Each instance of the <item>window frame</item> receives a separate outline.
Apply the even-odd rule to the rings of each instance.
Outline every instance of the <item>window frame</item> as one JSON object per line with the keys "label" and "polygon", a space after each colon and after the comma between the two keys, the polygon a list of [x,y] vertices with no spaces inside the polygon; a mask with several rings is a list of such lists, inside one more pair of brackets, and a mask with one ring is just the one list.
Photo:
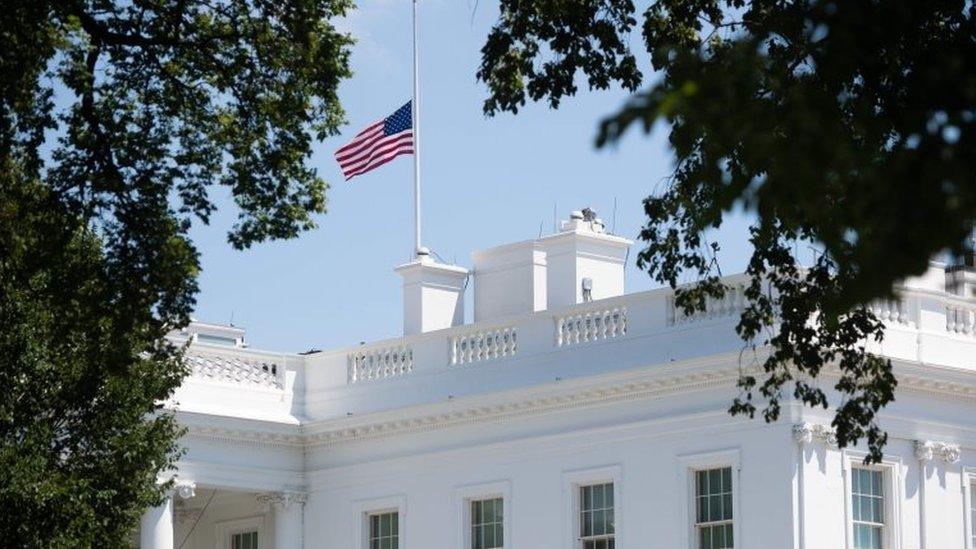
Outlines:
{"label": "window frame", "polygon": [[406,545],[406,518],[407,514],[406,497],[402,495],[392,496],[355,501],[353,506],[354,518],[352,522],[356,527],[356,547],[362,549],[369,549],[370,535],[370,518],[375,515],[397,512],[398,533],[397,533],[398,549],[403,549]]}
{"label": "window frame", "polygon": [[502,519],[503,535],[503,548],[513,547],[511,542],[512,522],[513,512],[512,514],[511,481],[507,479],[493,482],[459,486],[454,489],[454,506],[457,510],[458,537],[456,546],[465,549],[472,549],[471,536],[472,525],[471,508],[471,502],[488,499],[501,498],[503,503],[503,515]]}
{"label": "window frame", "polygon": [[725,468],[731,468],[732,492],[732,518],[730,523],[733,530],[733,546],[738,549],[742,547],[741,538],[741,529],[740,484],[741,466],[740,451],[736,448],[727,450],[678,456],[679,472],[685,500],[685,515],[684,519],[685,529],[685,546],[691,549],[697,549],[700,544],[696,505],[697,499],[696,472],[701,471]]}
{"label": "window frame", "polygon": [[235,549],[234,544],[235,538],[238,536],[253,536],[255,546],[251,549],[262,549],[260,541],[260,533],[256,530],[251,529],[247,529],[239,532],[234,532],[229,535],[230,541],[231,549]]}
{"label": "window frame", "polygon": [[[874,529],[880,529],[883,547],[889,547],[890,541],[890,530],[891,526],[889,516],[890,499],[892,494],[886,472],[884,468],[873,466],[867,466],[863,464],[853,465],[850,470],[851,478],[850,503],[852,510],[850,517],[851,543],[854,544],[855,537],[854,532],[856,526],[862,524]],[[854,493],[853,488],[855,471],[863,471],[878,474],[881,480],[881,493],[880,497],[882,509],[882,513],[881,522],[857,521],[853,513],[853,507]],[[877,499],[877,495],[868,493],[861,491],[858,494]]]}
{"label": "window frame", "polygon": [[976,535],[976,525],[974,525],[974,518],[976,518],[976,502],[973,497],[976,486],[976,467],[963,467],[962,474],[962,486],[964,505],[965,545],[966,549],[976,549],[976,541],[973,540]]}
{"label": "window frame", "polygon": [[887,455],[879,464],[865,465],[863,462],[868,453],[844,449],[843,467],[845,526],[845,540],[847,549],[854,549],[854,528],[852,494],[853,490],[853,468],[881,471],[884,500],[884,526],[882,538],[882,548],[887,549],[900,549],[903,536],[902,531],[901,507],[904,496],[904,467],[899,457]]}
{"label": "window frame", "polygon": [[248,532],[257,531],[258,545],[259,549],[269,547],[269,543],[267,538],[266,519],[265,514],[243,518],[219,521],[214,524],[216,541],[215,546],[216,549],[232,549],[232,543],[234,535]]}
{"label": "window frame", "polygon": [[582,549],[583,545],[580,516],[581,512],[580,492],[583,487],[608,483],[613,483],[614,543],[620,538],[622,530],[622,469],[620,464],[563,472],[563,484],[565,508],[566,541],[564,546],[570,549]]}

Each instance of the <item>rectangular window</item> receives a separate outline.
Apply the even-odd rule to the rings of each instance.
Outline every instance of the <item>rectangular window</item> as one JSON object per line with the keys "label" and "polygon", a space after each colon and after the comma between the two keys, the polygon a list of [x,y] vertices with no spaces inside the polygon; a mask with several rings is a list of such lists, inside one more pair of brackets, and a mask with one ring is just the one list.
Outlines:
{"label": "rectangular window", "polygon": [[368,549],[398,549],[399,534],[398,513],[396,511],[369,515],[369,538]]}
{"label": "rectangular window", "polygon": [[732,471],[731,467],[695,471],[695,498],[696,518],[695,527],[699,549],[730,549],[734,548],[733,523],[733,504]]}
{"label": "rectangular window", "polygon": [[851,471],[852,480],[851,495],[854,549],[883,549],[885,529],[885,513],[884,472],[879,470],[853,467]]}
{"label": "rectangular window", "polygon": [[970,524],[972,548],[976,548],[976,483],[970,484]]}
{"label": "rectangular window", "polygon": [[580,539],[582,543],[582,549],[614,549],[614,484],[610,482],[600,484],[581,486],[579,490],[580,504]]}
{"label": "rectangular window", "polygon": [[499,497],[488,499],[470,501],[471,523],[471,549],[495,549],[504,547],[504,519],[503,498]]}
{"label": "rectangular window", "polygon": [[231,549],[258,549],[258,531],[252,531],[248,532],[234,533],[231,538]]}

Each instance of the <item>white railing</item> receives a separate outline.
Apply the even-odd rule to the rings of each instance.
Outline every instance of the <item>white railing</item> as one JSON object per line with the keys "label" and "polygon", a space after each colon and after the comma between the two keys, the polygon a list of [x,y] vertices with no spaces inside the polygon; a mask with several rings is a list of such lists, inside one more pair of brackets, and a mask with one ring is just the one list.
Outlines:
{"label": "white railing", "polygon": [[676,305],[674,296],[670,296],[670,313],[669,324],[679,324],[717,318],[723,318],[741,314],[745,309],[746,305],[745,286],[736,284],[728,287],[722,299],[707,297],[705,303],[705,311],[698,310],[688,313]]}
{"label": "white railing", "polygon": [[[481,366],[496,361],[507,364],[514,359],[530,359],[554,352],[570,352],[581,346],[603,342],[627,345],[645,337],[666,337],[665,332],[676,328],[682,330],[703,328],[711,337],[727,329],[726,321],[734,323],[747,304],[742,280],[733,280],[725,298],[708,301],[706,311],[684,316],[673,309],[674,292],[662,289],[575,305],[563,309],[539,312],[506,319],[501,325],[488,322],[454,327],[311,356],[307,359],[316,365],[313,383],[333,386],[385,380],[430,379],[426,376]],[[935,347],[931,340],[918,337],[907,339],[906,331],[917,330],[924,335],[939,333],[959,339],[965,337],[976,341],[976,300],[902,287],[898,299],[880,300],[870,305],[870,310],[893,331],[885,349],[897,352],[923,341],[935,352]]]}
{"label": "white railing", "polygon": [[912,323],[913,319],[906,302],[900,299],[898,300],[881,300],[871,303],[869,309],[880,321],[903,325],[908,325]]}
{"label": "white railing", "polygon": [[394,346],[363,350],[350,353],[347,358],[348,364],[348,380],[352,383],[371,381],[403,376],[413,371],[413,352],[411,346]]}
{"label": "white railing", "polygon": [[186,354],[184,359],[190,368],[193,377],[216,381],[276,388],[282,388],[285,368],[283,363],[274,361],[269,357],[247,356],[239,353],[207,352],[190,348]]}
{"label": "white railing", "polygon": [[969,304],[963,304],[956,302],[947,302],[945,307],[946,319],[946,330],[951,333],[962,334],[972,336],[976,335],[976,306]]}
{"label": "white railing", "polygon": [[627,331],[627,307],[608,307],[588,310],[555,317],[556,327],[556,347],[562,347],[594,341],[611,339],[625,335]]}
{"label": "white railing", "polygon": [[455,335],[450,338],[450,364],[455,365],[467,364],[505,357],[514,356],[518,350],[517,328],[511,326],[492,329],[480,330],[464,334]]}

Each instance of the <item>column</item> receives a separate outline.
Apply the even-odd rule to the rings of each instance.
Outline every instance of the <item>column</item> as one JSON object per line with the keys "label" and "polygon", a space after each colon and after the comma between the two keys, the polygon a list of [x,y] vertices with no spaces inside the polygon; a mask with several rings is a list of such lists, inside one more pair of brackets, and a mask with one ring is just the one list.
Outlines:
{"label": "column", "polygon": [[273,549],[301,549],[303,545],[303,520],[304,506],[307,500],[307,495],[302,492],[290,492],[286,491],[262,494],[257,497],[259,501],[266,504],[273,510],[274,530],[274,540]]}
{"label": "column", "polygon": [[962,502],[954,488],[961,482],[953,480],[961,475],[961,468],[957,469],[956,464],[960,461],[961,453],[960,447],[955,444],[925,440],[914,441],[915,456],[919,464],[919,527],[920,549],[962,549],[964,542],[958,539],[957,532],[963,530],[958,523],[965,513]]}
{"label": "column", "polygon": [[828,425],[804,422],[793,426],[793,436],[797,449],[795,531],[793,547],[797,549],[819,549],[825,547],[841,547],[845,545],[846,530],[843,512],[844,493],[842,472],[835,431]]}
{"label": "column", "polygon": [[165,499],[161,505],[147,509],[141,518],[140,531],[140,549],[174,549],[173,497],[174,493],[185,499],[192,497],[195,493],[195,484],[187,481],[177,481],[172,490],[167,493]]}
{"label": "column", "polygon": [[165,500],[160,506],[152,507],[146,510],[141,519],[140,542],[140,549],[173,549],[174,545],[173,512],[172,497],[167,494]]}

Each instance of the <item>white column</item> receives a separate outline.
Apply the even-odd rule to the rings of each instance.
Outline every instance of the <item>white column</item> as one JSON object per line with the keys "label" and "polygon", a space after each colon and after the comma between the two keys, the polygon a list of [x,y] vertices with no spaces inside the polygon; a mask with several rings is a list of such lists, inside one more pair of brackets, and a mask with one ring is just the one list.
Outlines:
{"label": "white column", "polygon": [[304,506],[307,500],[306,494],[301,492],[276,492],[258,495],[258,500],[269,505],[273,511],[274,529],[274,538],[273,549],[301,549],[303,545],[303,521]]}
{"label": "white column", "polygon": [[141,518],[140,531],[140,549],[174,549],[174,542],[173,498],[176,493],[185,500],[195,495],[195,483],[187,481],[177,481],[161,505],[147,509]]}
{"label": "white column", "polygon": [[173,549],[174,545],[173,512],[172,495],[167,493],[166,500],[159,506],[150,508],[145,511],[141,520],[140,543],[140,549]]}
{"label": "white column", "polygon": [[947,501],[942,495],[947,481],[946,476],[952,474],[948,469],[960,461],[961,451],[959,445],[943,442],[936,442],[925,440],[914,441],[915,455],[919,463],[919,527],[920,549],[943,549],[963,547],[958,538],[955,519],[965,514],[961,501],[954,499]]}

